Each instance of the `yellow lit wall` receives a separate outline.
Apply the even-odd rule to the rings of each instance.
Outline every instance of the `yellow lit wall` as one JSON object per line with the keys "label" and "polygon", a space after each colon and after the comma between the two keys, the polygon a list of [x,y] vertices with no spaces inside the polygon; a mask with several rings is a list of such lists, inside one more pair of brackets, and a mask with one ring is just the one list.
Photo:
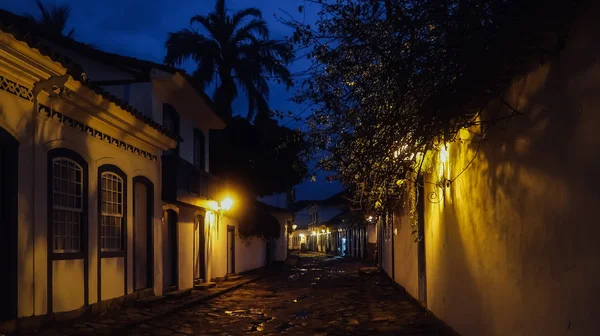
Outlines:
{"label": "yellow lit wall", "polygon": [[[426,185],[426,194],[441,192],[444,196],[439,203],[425,202],[425,227],[428,308],[463,335],[591,335],[597,333],[598,299],[600,292],[600,257],[598,206],[600,202],[600,69],[599,28],[594,20],[600,13],[596,5],[572,31],[565,50],[547,64],[516,80],[508,95],[508,102],[526,114],[510,121],[497,124],[488,135],[472,165],[448,188],[442,191],[433,185]],[[460,132],[464,142],[453,142],[449,149],[447,173],[453,177],[463,170],[474,155],[476,148],[468,132]],[[425,178],[435,182],[441,173],[437,171]],[[412,288],[415,280],[405,279],[406,287]],[[405,258],[415,258],[414,254],[406,252]],[[404,244],[412,244],[408,238]]]}

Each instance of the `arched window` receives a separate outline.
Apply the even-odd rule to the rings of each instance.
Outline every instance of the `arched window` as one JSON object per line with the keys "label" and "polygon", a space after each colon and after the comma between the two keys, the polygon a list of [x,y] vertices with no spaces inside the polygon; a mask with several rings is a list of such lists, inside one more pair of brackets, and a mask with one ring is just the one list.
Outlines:
{"label": "arched window", "polygon": [[68,149],[58,148],[48,152],[48,173],[49,245],[56,259],[71,258],[77,253],[84,254],[87,223],[87,163],[80,155]]}
{"label": "arched window", "polygon": [[125,175],[117,166],[105,165],[99,168],[99,191],[100,231],[99,235],[101,252],[122,252],[125,250],[126,206],[127,199],[126,190],[126,179]]}
{"label": "arched window", "polygon": [[52,160],[52,183],[53,187],[52,191],[53,197],[52,203],[53,215],[53,251],[56,253],[69,253],[80,252],[82,249],[82,226],[84,210],[83,203],[83,177],[84,171],[83,167],[76,162],[66,157],[57,157]]}

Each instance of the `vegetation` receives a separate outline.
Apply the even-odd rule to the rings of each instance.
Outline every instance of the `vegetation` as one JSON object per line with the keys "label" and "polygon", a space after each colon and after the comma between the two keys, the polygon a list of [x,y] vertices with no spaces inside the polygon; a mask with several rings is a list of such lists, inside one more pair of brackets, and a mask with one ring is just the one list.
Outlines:
{"label": "vegetation", "polygon": [[255,236],[266,238],[277,238],[279,234],[279,222],[256,203],[256,195],[264,196],[274,193],[286,192],[294,186],[302,181],[307,174],[307,168],[303,160],[303,153],[308,149],[301,133],[278,125],[275,120],[267,118],[263,119],[258,118],[254,124],[241,117],[235,117],[230,120],[226,129],[222,131],[216,131],[211,134],[210,149],[210,170],[232,185],[236,195],[236,206],[229,215],[239,218],[240,225],[240,235],[244,237]]}
{"label": "vegetation", "polygon": [[234,117],[230,122],[225,130],[212,133],[210,145],[211,171],[244,188],[249,194],[263,196],[275,193],[285,192],[300,182],[307,174],[307,168],[303,160],[303,153],[308,149],[301,133],[278,125],[276,121],[271,119],[260,120],[254,125],[240,117]]}
{"label": "vegetation", "polygon": [[44,5],[41,0],[37,0],[35,1],[40,13],[38,18],[31,14],[28,15],[32,20],[43,26],[48,33],[58,35],[64,35],[68,37],[73,37],[75,31],[72,27],[65,35],[64,32],[71,13],[71,7],[67,4],[62,4],[60,5],[56,4],[48,6]]}
{"label": "vegetation", "polygon": [[[307,57],[313,61],[308,76],[296,98],[298,102],[314,106],[313,114],[308,118],[310,130],[308,137],[318,151],[327,153],[319,167],[336,171],[341,182],[355,191],[355,208],[382,212],[390,201],[401,197],[409,181],[416,185],[434,151],[441,149],[445,143],[458,140],[458,131],[464,129],[477,130],[476,143],[485,137],[486,132],[494,123],[522,114],[504,99],[504,94],[513,78],[531,68],[533,64],[545,61],[562,46],[565,28],[575,1],[557,4],[533,0],[385,0],[379,1],[345,0],[308,1],[322,7],[314,27],[291,19],[284,22],[296,29],[290,41],[309,51]],[[451,183],[457,176],[441,184]]]}
{"label": "vegetation", "polygon": [[193,28],[184,29],[170,34],[166,43],[167,51],[165,62],[170,65],[177,65],[190,59],[197,63],[197,67],[192,76],[200,85],[207,85],[213,82],[217,74],[219,81],[214,97],[219,112],[226,116],[232,116],[232,103],[239,93],[238,88],[244,92],[248,99],[249,106],[246,118],[253,120],[256,115],[269,116],[270,110],[267,102],[270,91],[268,85],[270,78],[284,83],[289,88],[292,84],[291,76],[286,66],[293,56],[290,45],[283,41],[270,40],[267,24],[262,18],[262,12],[255,8],[247,8],[228,15],[224,0],[216,0],[214,11],[205,16],[197,15],[191,18],[190,24],[199,24],[203,27],[205,35]]}

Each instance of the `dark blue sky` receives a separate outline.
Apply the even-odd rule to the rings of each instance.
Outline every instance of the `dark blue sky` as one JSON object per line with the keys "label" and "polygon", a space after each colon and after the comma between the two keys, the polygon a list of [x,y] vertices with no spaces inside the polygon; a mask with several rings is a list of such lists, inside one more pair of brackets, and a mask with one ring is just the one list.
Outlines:
{"label": "dark blue sky", "polygon": [[[75,28],[75,38],[80,41],[93,44],[101,50],[158,62],[162,62],[165,53],[164,43],[169,32],[189,27],[189,20],[192,15],[209,13],[215,5],[212,0],[205,1],[123,0],[84,1],[78,0],[46,0],[46,4],[61,3],[69,3],[72,8],[68,29]],[[280,23],[274,16],[286,16],[285,11],[293,16],[310,24],[315,18],[318,7],[306,3],[302,0],[265,1],[227,0],[226,9],[237,10],[249,7],[256,7],[262,10],[264,18],[268,22],[272,39],[281,39],[291,34],[291,29]],[[340,190],[340,184],[327,182],[323,179],[329,174],[323,172],[317,172],[317,182],[306,181],[297,187],[297,199],[319,199],[327,197]],[[287,111],[306,116],[309,112],[299,113],[306,108],[295,104],[290,101],[295,89],[287,91],[283,85],[271,84],[271,92],[270,105],[272,109]],[[0,7],[18,14],[30,13],[38,16],[38,10],[33,0],[0,0]],[[244,98],[240,96],[234,104],[234,109],[243,114],[248,110]],[[294,62],[290,68],[293,73],[303,70],[309,62],[301,59]],[[279,123],[294,128],[303,127],[303,124],[284,119]],[[193,68],[193,64],[188,64],[183,67],[190,72]],[[301,13],[297,10],[300,5],[308,7]]]}

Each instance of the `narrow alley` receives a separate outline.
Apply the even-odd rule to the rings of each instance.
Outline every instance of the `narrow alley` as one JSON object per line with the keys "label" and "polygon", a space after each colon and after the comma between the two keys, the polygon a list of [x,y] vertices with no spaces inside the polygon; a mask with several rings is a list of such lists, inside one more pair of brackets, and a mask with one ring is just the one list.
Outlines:
{"label": "narrow alley", "polygon": [[366,265],[353,260],[327,257],[317,254],[301,254],[299,263],[296,256],[292,256],[286,267],[276,274],[204,303],[178,313],[165,316],[148,324],[139,325],[135,329],[122,331],[128,335],[237,335],[252,334],[267,335],[283,333],[293,335],[453,335],[451,331],[433,317],[427,315],[406,297],[394,288],[388,279],[381,273],[359,275],[359,269]]}

